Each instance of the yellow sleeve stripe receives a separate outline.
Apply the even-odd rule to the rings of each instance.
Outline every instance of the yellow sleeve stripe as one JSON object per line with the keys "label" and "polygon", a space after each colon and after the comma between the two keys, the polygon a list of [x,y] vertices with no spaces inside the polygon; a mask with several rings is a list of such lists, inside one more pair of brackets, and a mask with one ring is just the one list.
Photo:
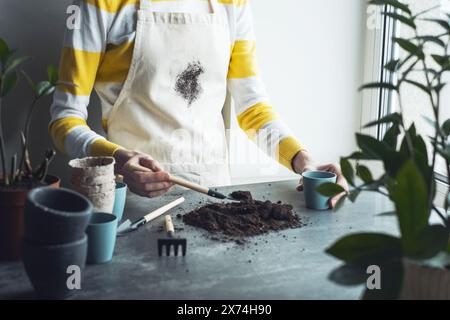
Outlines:
{"label": "yellow sleeve stripe", "polygon": [[106,134],[107,130],[108,126],[107,127],[108,121],[108,119],[102,119],[102,127]]}
{"label": "yellow sleeve stripe", "polygon": [[67,136],[74,127],[81,126],[88,126],[85,120],[80,118],[74,117],[66,117],[68,118],[63,118],[56,121],[51,124],[49,128],[50,134],[57,149],[61,152],[65,154],[66,152],[64,144]]}
{"label": "yellow sleeve stripe", "polygon": [[239,125],[243,131],[245,131],[250,138],[253,138],[256,133],[267,123],[274,120],[279,119],[279,117],[273,110],[272,106],[268,105],[264,103],[258,103],[245,111],[238,116],[238,121]]}
{"label": "yellow sleeve stripe", "polygon": [[61,91],[67,92],[77,96],[89,96],[94,86],[96,75],[98,69],[102,54],[101,52],[89,52],[65,47],[62,51],[62,55],[60,65],[60,79],[61,81],[75,84],[75,86],[65,85],[63,84],[58,87]]}
{"label": "yellow sleeve stripe", "polygon": [[292,171],[294,171],[292,166],[292,162],[297,153],[303,150],[307,150],[294,138],[292,137],[288,137],[282,140],[281,140],[278,146],[279,163],[286,167]]}
{"label": "yellow sleeve stripe", "polygon": [[114,13],[118,12],[124,7],[128,5],[134,4],[138,4],[140,0],[85,0],[87,3],[92,5],[100,9],[110,13]]}
{"label": "yellow sleeve stripe", "polygon": [[257,65],[255,52],[256,50],[256,41],[240,40],[236,41],[232,47],[231,58],[229,66],[228,75],[228,79],[237,78],[246,78],[256,76],[260,73]]}
{"label": "yellow sleeve stripe", "polygon": [[109,44],[106,49],[106,51],[103,56],[97,75],[97,81],[102,82],[113,82],[122,83],[126,80],[130,67],[134,49],[134,41],[130,42],[126,42],[122,44],[118,45]]}
{"label": "yellow sleeve stripe", "polygon": [[[84,0],[88,3],[102,10],[110,13],[114,13],[118,12],[128,5],[135,5],[139,3],[139,0]],[[233,5],[237,7],[242,6],[246,4],[248,0],[216,0],[220,3],[228,5]],[[180,0],[152,0],[152,2],[176,2]],[[200,0],[203,1],[209,1],[207,0]]]}
{"label": "yellow sleeve stripe", "polygon": [[104,139],[98,139],[94,141],[90,147],[90,155],[95,157],[102,156],[113,156],[116,151],[120,149],[122,149],[122,147],[118,145],[108,141]]}

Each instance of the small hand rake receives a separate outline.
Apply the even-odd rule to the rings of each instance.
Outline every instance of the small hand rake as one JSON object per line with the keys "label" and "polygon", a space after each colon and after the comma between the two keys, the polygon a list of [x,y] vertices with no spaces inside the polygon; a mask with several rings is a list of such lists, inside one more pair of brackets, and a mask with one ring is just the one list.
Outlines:
{"label": "small hand rake", "polygon": [[181,246],[182,255],[185,256],[187,247],[187,240],[183,238],[179,238],[175,237],[175,230],[173,225],[172,220],[170,215],[166,215],[164,224],[167,235],[167,238],[162,239],[158,239],[158,252],[159,256],[162,256],[163,248],[165,247],[166,256],[170,256],[171,251],[171,247],[173,247],[174,256],[178,256],[179,249]]}

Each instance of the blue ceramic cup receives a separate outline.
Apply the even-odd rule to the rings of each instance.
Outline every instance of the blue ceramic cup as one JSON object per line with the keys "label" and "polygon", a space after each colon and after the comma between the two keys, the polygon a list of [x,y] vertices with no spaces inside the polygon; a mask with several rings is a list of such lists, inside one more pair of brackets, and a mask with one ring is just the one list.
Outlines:
{"label": "blue ceramic cup", "polygon": [[122,220],[125,204],[126,202],[127,186],[125,183],[121,182],[117,182],[116,184],[114,205],[112,213],[117,217],[117,223],[118,223]]}
{"label": "blue ceramic cup", "polygon": [[315,210],[325,210],[329,209],[329,198],[322,195],[315,190],[324,183],[336,183],[337,178],[336,174],[330,172],[320,171],[307,171],[302,174],[303,180],[304,195],[307,208]]}
{"label": "blue ceramic cup", "polygon": [[88,246],[87,263],[92,264],[99,264],[108,262],[112,260],[116,240],[117,224],[117,217],[113,214],[97,212],[92,215],[91,219],[86,232],[88,236]]}

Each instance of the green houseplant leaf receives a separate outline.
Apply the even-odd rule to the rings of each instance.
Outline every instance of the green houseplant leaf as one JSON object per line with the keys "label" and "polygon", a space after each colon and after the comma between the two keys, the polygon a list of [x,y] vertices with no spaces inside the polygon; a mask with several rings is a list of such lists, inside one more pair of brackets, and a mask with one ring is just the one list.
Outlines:
{"label": "green houseplant leaf", "polygon": [[1,81],[0,93],[0,97],[4,97],[16,86],[18,81],[18,77],[16,73],[10,73],[10,74],[4,76],[2,83]]}
{"label": "green houseplant leaf", "polygon": [[340,163],[340,165],[342,173],[348,182],[353,186],[354,184],[354,172],[353,168],[348,159],[344,158],[341,158]]}
{"label": "green houseplant leaf", "polygon": [[363,182],[367,184],[373,182],[373,176],[371,172],[367,166],[362,165],[358,165],[357,169],[357,173],[359,177],[363,180]]}
{"label": "green houseplant leaf", "polygon": [[450,136],[450,119],[447,119],[443,124],[441,128],[442,131],[447,137]]}
{"label": "green houseplant leaf", "polygon": [[31,58],[27,56],[23,56],[25,57],[20,57],[14,58],[9,60],[5,67],[6,67],[5,70],[4,74],[8,74],[12,72],[15,72],[18,67],[25,62]]}
{"label": "green houseplant leaf", "polygon": [[359,233],[345,236],[339,240],[329,248],[325,252],[347,263],[358,264],[365,264],[379,263],[389,258],[396,257],[400,257],[402,254],[402,247],[400,239],[394,237],[386,234],[372,233]]}
{"label": "green houseplant leaf", "polygon": [[328,279],[338,284],[346,286],[352,286],[362,284],[366,282],[368,276],[366,272],[366,268],[360,265],[349,264],[345,264],[335,269],[330,273]]}
{"label": "green houseplant leaf", "polygon": [[406,25],[414,29],[418,28],[417,27],[415,23],[414,18],[405,16],[404,15],[392,12],[383,12],[383,14]]}
{"label": "green houseplant leaf", "polygon": [[420,235],[428,226],[428,222],[430,211],[428,204],[428,195],[425,181],[419,169],[413,160],[408,160],[399,171],[396,178],[397,184],[392,196],[394,201],[397,213],[400,229],[402,236],[402,244],[405,254],[413,253]]}
{"label": "green houseplant leaf", "polygon": [[0,39],[0,63],[1,61],[2,65],[5,65],[7,59],[9,55],[10,50],[8,46],[5,41],[1,38]]}
{"label": "green houseplant leaf", "polygon": [[47,69],[48,81],[55,86],[58,81],[58,72],[55,66],[51,65],[49,65]]}
{"label": "green houseplant leaf", "polygon": [[341,186],[337,184],[333,183],[323,183],[315,190],[321,194],[321,195],[329,197],[332,197],[341,193],[345,192],[345,189]]}
{"label": "green houseplant leaf", "polygon": [[373,82],[375,83],[370,83],[363,85],[359,88],[360,92],[361,90],[370,89],[384,89],[397,91],[398,89],[396,86],[391,83],[383,82]]}
{"label": "green houseplant leaf", "polygon": [[400,129],[399,125],[395,124],[394,123],[387,131],[384,137],[383,138],[383,142],[384,142],[389,146],[394,149],[398,148],[397,147],[398,142],[398,138],[401,132]]}
{"label": "green houseplant leaf", "polygon": [[449,241],[449,229],[442,225],[432,225],[426,227],[420,234],[417,239],[417,243],[413,251],[408,254],[408,257],[416,259],[428,259],[433,257],[440,252],[445,249]]}
{"label": "green houseplant leaf", "polygon": [[385,116],[377,120],[370,122],[363,127],[366,128],[367,128],[381,124],[391,123],[396,124],[400,124],[402,119],[400,114],[396,112]]}
{"label": "green houseplant leaf", "polygon": [[396,43],[403,49],[409,53],[418,57],[421,59],[425,59],[425,55],[422,49],[423,48],[421,48],[410,41],[406,39],[394,37],[393,40]]}
{"label": "green houseplant leaf", "polygon": [[409,6],[396,0],[372,0],[368,2],[370,3],[368,4],[379,5],[389,5],[395,8],[403,11],[409,14],[413,13],[410,11]]}

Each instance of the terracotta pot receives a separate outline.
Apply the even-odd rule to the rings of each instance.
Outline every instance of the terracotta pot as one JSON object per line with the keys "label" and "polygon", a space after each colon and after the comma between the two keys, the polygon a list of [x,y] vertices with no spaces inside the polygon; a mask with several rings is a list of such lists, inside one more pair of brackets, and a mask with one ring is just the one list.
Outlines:
{"label": "terracotta pot", "polygon": [[[21,259],[21,240],[24,230],[24,206],[29,189],[8,189],[2,188],[0,191],[0,261],[17,261]],[[59,188],[60,184],[60,180],[57,176],[47,175],[45,182],[49,187]]]}
{"label": "terracotta pot", "polygon": [[405,262],[404,267],[405,267],[402,291],[400,295],[401,300],[450,300],[450,270],[421,265],[413,262]]}

